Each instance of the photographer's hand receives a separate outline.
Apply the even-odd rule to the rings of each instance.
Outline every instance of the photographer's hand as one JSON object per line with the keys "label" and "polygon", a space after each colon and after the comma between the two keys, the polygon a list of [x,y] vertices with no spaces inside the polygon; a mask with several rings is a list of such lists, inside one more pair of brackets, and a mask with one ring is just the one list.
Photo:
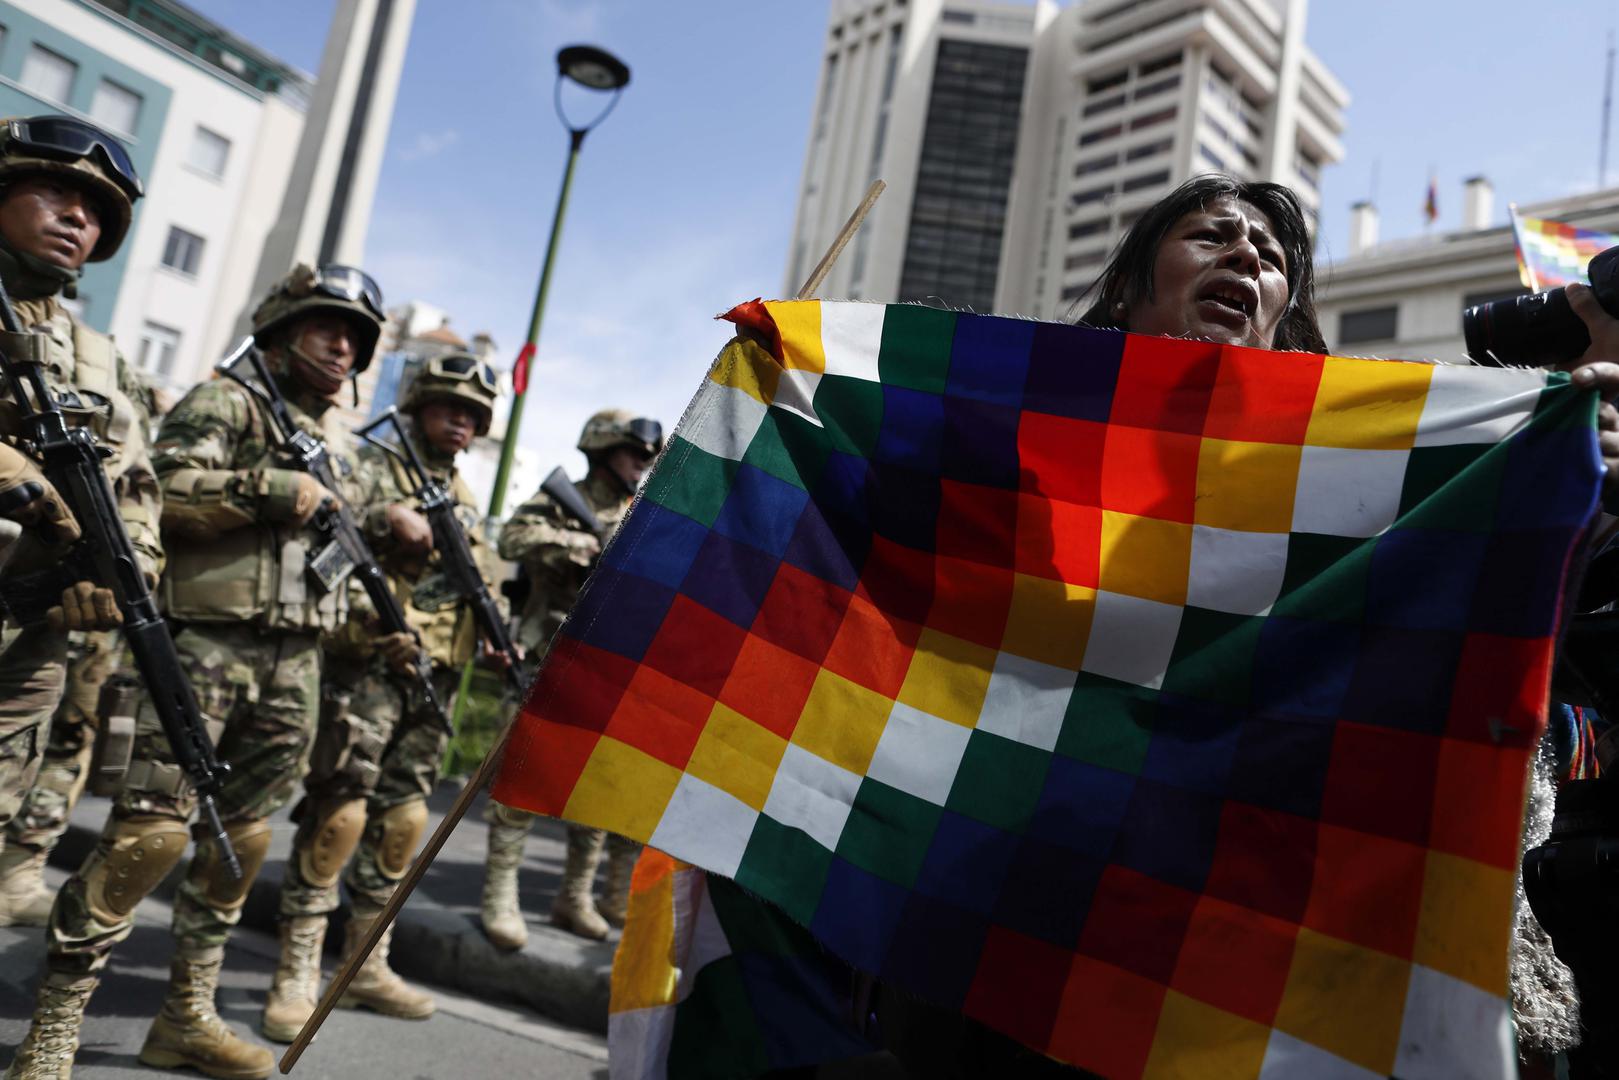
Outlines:
{"label": "photographer's hand", "polygon": [[1590,346],[1579,359],[1560,368],[1571,372],[1574,383],[1581,387],[1598,389],[1603,401],[1598,413],[1599,445],[1605,469],[1603,485],[1605,511],[1613,514],[1619,507],[1619,410],[1613,401],[1619,394],[1619,320],[1608,314],[1585,285],[1571,284],[1565,289],[1570,307],[1586,324],[1591,340]]}

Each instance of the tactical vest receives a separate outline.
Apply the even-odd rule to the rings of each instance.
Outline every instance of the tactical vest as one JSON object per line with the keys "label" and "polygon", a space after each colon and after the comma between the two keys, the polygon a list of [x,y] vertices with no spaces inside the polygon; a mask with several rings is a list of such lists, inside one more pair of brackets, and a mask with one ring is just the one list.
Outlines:
{"label": "tactical vest", "polygon": [[[314,632],[334,630],[343,623],[348,606],[345,586],[324,593],[308,572],[307,560],[324,542],[315,528],[255,523],[227,531],[200,542],[171,530],[164,532],[168,561],[160,590],[165,611],[172,620],[215,623],[253,621],[264,629]],[[197,484],[240,484],[244,473],[256,479],[259,489],[248,493],[256,499],[268,494],[263,470],[291,468],[284,454],[275,449],[265,408],[244,389],[226,380],[216,380],[193,389],[187,397],[203,392],[232,396],[232,414],[246,413],[248,429],[237,433],[233,459],[222,468],[196,472]],[[349,440],[335,408],[327,410],[319,420],[289,401],[288,409],[299,426],[325,441],[342,473],[349,472],[344,459]],[[346,490],[338,493],[348,501],[353,492]]]}
{"label": "tactical vest", "polygon": [[[417,605],[418,589],[429,590],[441,555],[435,550],[429,558],[426,571],[415,582],[398,575],[392,578],[391,583],[404,608],[408,624],[419,633],[425,650],[436,666],[460,667],[474,656],[478,640],[478,631],[469,606],[459,602],[447,604],[435,611],[428,611]],[[448,474],[449,491],[458,504],[457,513],[475,556],[481,541],[481,521],[474,507],[475,497],[453,467]],[[394,493],[392,501],[401,501],[409,497],[408,482],[403,466],[389,458],[390,472]],[[434,479],[445,482],[444,472],[434,471]]]}

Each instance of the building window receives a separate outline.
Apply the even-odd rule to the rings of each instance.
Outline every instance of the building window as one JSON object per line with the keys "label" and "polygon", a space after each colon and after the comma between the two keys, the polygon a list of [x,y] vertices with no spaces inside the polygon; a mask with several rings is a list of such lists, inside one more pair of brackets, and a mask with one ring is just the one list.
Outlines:
{"label": "building window", "polygon": [[1104,232],[1108,226],[1108,218],[1099,218],[1075,223],[1069,226],[1068,235],[1071,240],[1098,234]]}
{"label": "building window", "polygon": [[1201,154],[1204,158],[1217,172],[1228,172],[1228,167],[1223,158],[1205,143],[1199,142],[1198,147]]}
{"label": "building window", "polygon": [[1106,250],[1098,250],[1069,256],[1065,260],[1064,269],[1068,271],[1101,264],[1105,259],[1107,254]]}
{"label": "building window", "polygon": [[1180,76],[1176,74],[1154,82],[1138,85],[1133,92],[1133,100],[1138,100],[1170,90],[1180,85]]}
{"label": "building window", "polygon": [[1121,107],[1125,101],[1125,95],[1121,93],[1087,104],[1082,111],[1082,117],[1088,117]]}
{"label": "building window", "polygon": [[977,21],[975,13],[948,9],[942,13],[941,18],[943,22],[970,25]]}
{"label": "building window", "polygon": [[127,135],[133,135],[137,124],[143,99],[140,94],[110,80],[102,79],[97,86],[92,99],[90,115],[97,123],[111,131]]}
{"label": "building window", "polygon": [[1156,125],[1174,119],[1177,110],[1173,107],[1138,116],[1131,120],[1129,128],[1133,131]]}
{"label": "building window", "polygon": [[1162,170],[1133,177],[1123,180],[1121,187],[1123,192],[1130,192],[1153,186],[1167,183],[1169,178],[1169,170]]}
{"label": "building window", "polygon": [[179,330],[149,321],[144,324],[139,343],[136,360],[137,366],[143,371],[164,381],[173,374],[174,363],[180,342],[181,334]]}
{"label": "building window", "polygon": [[1398,308],[1394,305],[1382,307],[1342,312],[1339,322],[1339,345],[1345,345],[1363,342],[1391,340],[1396,337]]}
{"label": "building window", "polygon": [[198,273],[205,241],[204,238],[175,226],[171,226],[162,258],[162,265],[194,277]]}
{"label": "building window", "polygon": [[21,74],[21,85],[36,96],[64,104],[70,96],[78,65],[71,60],[35,43],[25,58]]}
{"label": "building window", "polygon": [[1137,145],[1126,151],[1125,160],[1132,162],[1167,152],[1172,148],[1173,140],[1167,138]]}
{"label": "building window", "polygon": [[229,139],[199,125],[195,130],[188,154],[187,163],[193,168],[210,176],[218,178],[223,176],[231,144]]}
{"label": "building window", "polygon": [[1081,176],[1103,171],[1114,167],[1120,162],[1118,153],[1114,153],[1079,162],[1074,166],[1074,176]]}
{"label": "building window", "polygon": [[1142,63],[1138,69],[1138,77],[1144,78],[1173,67],[1179,66],[1182,60],[1182,53],[1177,52],[1155,60]]}
{"label": "building window", "polygon": [[1117,87],[1122,87],[1128,76],[1128,70],[1122,70],[1113,74],[1090,80],[1087,84],[1087,95],[1093,95]]}
{"label": "building window", "polygon": [[1119,135],[1122,131],[1122,125],[1114,124],[1109,126],[1092,131],[1084,133],[1079,137],[1078,145],[1082,147]]}
{"label": "building window", "polygon": [[1107,199],[1114,194],[1114,185],[1109,185],[1073,193],[1070,197],[1070,207],[1077,207],[1088,203]]}

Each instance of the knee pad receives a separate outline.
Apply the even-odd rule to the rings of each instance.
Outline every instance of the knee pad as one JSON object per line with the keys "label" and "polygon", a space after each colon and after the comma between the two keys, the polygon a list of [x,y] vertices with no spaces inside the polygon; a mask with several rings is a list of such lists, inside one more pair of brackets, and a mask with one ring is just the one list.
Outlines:
{"label": "knee pad", "polygon": [[365,803],[363,799],[351,799],[343,802],[309,809],[317,812],[308,835],[310,840],[298,846],[299,871],[308,883],[321,888],[335,886],[344,867],[358,845],[366,824]]}
{"label": "knee pad", "polygon": [[127,920],[141,900],[163,880],[184,854],[190,834],[183,822],[168,817],[142,817],[116,821],[113,826],[109,849],[103,853],[98,851],[85,876],[85,894],[90,913],[98,922],[115,925]]}
{"label": "knee pad", "polygon": [[242,906],[267,854],[271,836],[271,827],[266,820],[232,823],[224,829],[243,871],[240,879],[233,878],[216,846],[210,841],[201,843],[188,872],[188,878],[201,890],[209,904],[220,910],[235,911]]}
{"label": "knee pad", "polygon": [[389,880],[396,881],[402,878],[409,866],[428,819],[428,812],[424,800],[413,800],[390,808],[380,817],[381,835],[378,841],[377,866],[382,875]]}

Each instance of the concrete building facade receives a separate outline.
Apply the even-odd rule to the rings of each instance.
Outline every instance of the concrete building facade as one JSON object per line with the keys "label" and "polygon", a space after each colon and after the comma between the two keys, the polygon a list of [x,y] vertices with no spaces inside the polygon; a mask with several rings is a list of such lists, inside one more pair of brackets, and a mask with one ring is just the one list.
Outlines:
{"label": "concrete building facade", "polygon": [[148,192],[137,206],[132,230],[115,259],[88,267],[81,284],[78,309],[89,324],[113,335],[126,355],[161,388],[184,389],[223,352],[238,314],[247,305],[260,249],[278,213],[293,154],[303,130],[311,79],[172,0],[27,0],[26,6],[0,0],[0,115],[61,113],[95,121],[125,140]]}
{"label": "concrete building facade", "polygon": [[1322,168],[1342,158],[1341,134],[1348,93],[1303,43],[1306,0],[1090,0],[1061,9],[1051,0],[1020,4],[951,0],[833,0],[785,287],[794,292],[872,179],[881,176],[890,188],[823,287],[821,295],[923,302],[1052,318],[1065,313],[1098,276],[1109,250],[1144,208],[1185,179],[1209,171],[1288,183],[1314,214]]}
{"label": "concrete building facade", "polygon": [[[1463,228],[1457,230],[1379,243],[1375,208],[1361,203],[1352,211],[1350,255],[1317,265],[1317,304],[1321,327],[1330,351],[1342,355],[1466,362],[1461,313],[1467,307],[1528,292],[1520,282],[1511,227],[1496,223],[1489,181],[1477,176],[1465,184]],[[1583,228],[1619,233],[1619,187],[1518,207],[1520,214],[1556,220]]]}

